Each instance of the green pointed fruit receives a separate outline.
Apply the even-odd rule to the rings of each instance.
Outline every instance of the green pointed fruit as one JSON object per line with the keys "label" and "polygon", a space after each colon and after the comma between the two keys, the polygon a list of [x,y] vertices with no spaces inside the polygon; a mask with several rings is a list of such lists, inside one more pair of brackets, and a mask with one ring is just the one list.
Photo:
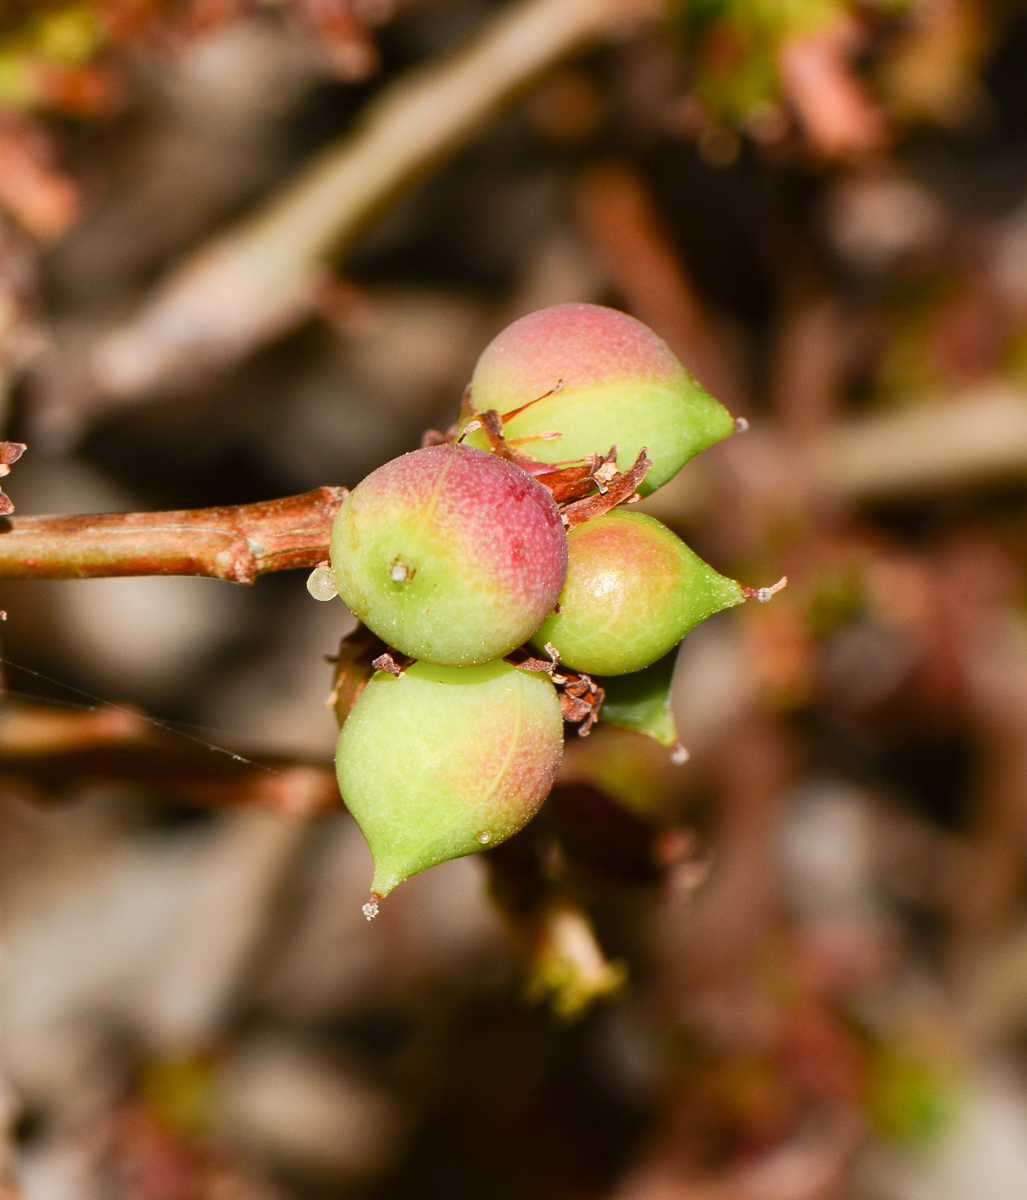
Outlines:
{"label": "green pointed fruit", "polygon": [[[639,491],[646,495],[665,483],[693,456],[735,431],[734,420],[724,407],[704,390],[661,339],[643,324],[622,312],[592,304],[564,304],[534,312],[512,323],[493,340],[480,356],[471,381],[471,404],[477,412],[496,410],[501,416],[531,405],[504,423],[504,435],[526,453],[547,463],[579,459],[590,453],[604,453],[616,444],[620,468],[630,467],[644,446],[653,463]],[[488,449],[482,430],[469,434],[468,443]],[[543,441],[542,435],[553,433],[561,436]]]}
{"label": "green pointed fruit", "polygon": [[501,661],[464,669],[416,662],[398,677],[380,671],[368,682],[343,727],[337,744],[336,765],[341,794],[370,846],[375,864],[369,918],[377,901],[405,879],[436,864],[497,845],[521,829],[533,817],[550,790],[562,753],[562,715],[557,693],[547,675],[523,671]]}
{"label": "green pointed fruit", "polygon": [[684,760],[685,753],[680,744],[671,704],[673,679],[677,657],[676,651],[672,651],[641,671],[610,677],[597,677],[596,682],[605,689],[599,720],[628,728],[652,738],[664,747],[673,748],[677,757]]}
{"label": "green pointed fruit", "polygon": [[330,556],[339,594],[356,617],[392,647],[411,657],[445,665],[470,666],[502,657],[533,635],[555,603],[565,576],[567,548],[561,517],[549,491],[512,464],[491,454],[460,445],[440,445],[408,453],[377,469],[357,486],[340,509],[332,530]]}
{"label": "green pointed fruit", "polygon": [[714,613],[745,600],[741,585],[718,574],[662,523],[646,515],[615,510],[576,527],[568,536],[569,557],[566,583],[559,599],[559,612],[553,613],[532,640],[538,648],[552,642],[567,666],[593,675],[619,675],[641,670],[666,654],[695,626]]}

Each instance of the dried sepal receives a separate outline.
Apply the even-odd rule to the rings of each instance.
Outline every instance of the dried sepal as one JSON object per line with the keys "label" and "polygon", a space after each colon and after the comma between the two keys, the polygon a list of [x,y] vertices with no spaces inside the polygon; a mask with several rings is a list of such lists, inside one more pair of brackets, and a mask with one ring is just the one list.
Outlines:
{"label": "dried sepal", "polygon": [[[404,668],[397,660],[391,652],[387,651],[372,660],[372,665],[376,671],[384,671],[398,678],[404,674]],[[408,662],[411,660],[403,660]]]}
{"label": "dried sepal", "polygon": [[617,477],[617,446],[612,446],[607,454],[588,455],[580,464],[553,468],[537,477],[539,482],[549,488],[558,504],[563,505],[606,491],[610,482]]}
{"label": "dried sepal", "polygon": [[[623,503],[632,501],[652,464],[644,446],[629,471],[604,477],[602,490],[597,489],[596,493],[561,507],[561,514],[565,527],[570,530],[593,518],[603,515]],[[592,481],[595,485],[599,481],[593,476]]]}
{"label": "dried sepal", "polygon": [[528,649],[522,647],[506,658],[508,662],[522,670],[545,673],[555,679],[555,671],[559,667],[560,659],[559,651],[550,643],[546,643],[544,649],[549,658],[543,659],[533,657]]}
{"label": "dried sepal", "polygon": [[[5,476],[10,473],[10,466],[19,459],[27,448],[26,444],[8,441],[0,441],[0,477]],[[14,512],[14,503],[4,492],[0,490],[0,516],[7,516]]]}
{"label": "dried sepal", "polygon": [[375,661],[388,650],[386,644],[364,625],[358,624],[354,630],[343,638],[336,656],[327,660],[335,664],[332,690],[326,701],[326,707],[334,709],[340,727],[344,723],[366,684],[376,671]]}
{"label": "dried sepal", "polygon": [[560,653],[551,643],[545,643],[545,649],[549,659],[536,658],[523,648],[508,657],[507,661],[521,670],[548,674],[558,691],[564,722],[579,724],[578,734],[582,737],[587,737],[599,717],[606,692],[588,674],[560,668]]}
{"label": "dried sepal", "polygon": [[12,464],[19,460],[27,448],[26,444],[9,441],[0,441],[0,476],[8,474]]}
{"label": "dried sepal", "polygon": [[563,716],[565,721],[579,724],[578,733],[580,737],[588,736],[599,717],[605,696],[605,691],[587,674],[574,671],[564,671],[552,677],[558,688]]}

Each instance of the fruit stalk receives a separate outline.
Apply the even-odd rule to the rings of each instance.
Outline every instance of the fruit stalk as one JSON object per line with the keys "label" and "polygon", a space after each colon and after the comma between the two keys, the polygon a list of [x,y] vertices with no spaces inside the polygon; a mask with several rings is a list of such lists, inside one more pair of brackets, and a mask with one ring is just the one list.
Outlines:
{"label": "fruit stalk", "polygon": [[68,579],[111,576],[182,575],[213,577],[239,583],[253,583],[258,576],[271,571],[314,567],[327,558],[331,525],[347,493],[345,488],[324,486],[304,494],[245,505],[165,512],[110,513],[94,515],[8,517],[0,521],[0,578]]}

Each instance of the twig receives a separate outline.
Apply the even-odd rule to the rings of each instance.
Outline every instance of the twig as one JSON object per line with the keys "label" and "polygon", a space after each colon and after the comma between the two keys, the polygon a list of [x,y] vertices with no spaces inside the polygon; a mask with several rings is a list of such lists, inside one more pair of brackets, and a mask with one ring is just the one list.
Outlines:
{"label": "twig", "polygon": [[734,412],[750,410],[745,383],[721,332],[696,292],[679,249],[671,243],[653,201],[641,179],[625,165],[613,162],[591,168],[583,175],[576,192],[580,219],[617,291],[622,295],[630,311],[660,334],[705,387]]}
{"label": "twig", "polygon": [[1027,394],[1023,389],[998,381],[945,401],[912,403],[901,409],[837,425],[824,439],[815,457],[815,469],[827,488],[854,499],[916,492],[1027,475]]}
{"label": "twig", "polygon": [[[342,488],[324,487],[305,494],[251,505],[173,512],[6,518],[0,524],[0,578],[77,578],[134,575],[203,575],[247,584],[266,571],[315,567],[326,559],[331,523],[346,493]],[[855,500],[1027,476],[1027,395],[1007,385],[996,385],[944,403],[928,404],[837,424],[808,448],[809,466],[827,493]],[[672,485],[648,500],[643,507],[672,519],[689,514],[701,500],[702,487],[680,491]],[[750,435],[753,452],[774,453],[766,438]],[[693,468],[690,477],[694,484],[703,473]]]}
{"label": "twig", "polygon": [[347,493],[343,487],[322,487],[301,495],[241,506],[167,512],[115,513],[94,515],[10,517],[0,521],[0,578],[40,578],[59,579],[145,575],[185,575],[215,577],[238,583],[252,583],[261,573],[296,568],[313,568],[326,559],[332,521]]}
{"label": "twig", "polygon": [[50,393],[42,391],[37,430],[53,442],[70,440],[91,414],[137,399],[153,389],[226,367],[314,312],[328,257],[344,251],[378,210],[478,130],[496,110],[534,76],[579,46],[619,31],[633,18],[658,15],[654,0],[527,0],[511,8],[469,45],[387,87],[370,105],[356,131],[329,146],[296,178],[243,223],[193,255],[160,286],[139,313],[94,346],[82,378],[75,383],[55,381]]}
{"label": "twig", "polygon": [[779,67],[783,89],[796,112],[808,142],[818,156],[828,159],[867,156],[884,149],[890,139],[884,116],[852,69],[852,60],[866,45],[866,32],[859,22],[848,14],[827,26],[786,40],[779,52]]}
{"label": "twig", "polygon": [[332,770],[322,763],[264,754],[250,760],[157,725],[144,714],[120,705],[88,711],[68,711],[6,699],[0,711],[0,790],[42,802],[81,786],[84,781],[142,783],[153,793],[198,806],[218,808],[248,806],[267,809],[284,816],[302,818],[338,805],[340,799]]}
{"label": "twig", "polygon": [[[912,399],[900,408],[836,422],[804,445],[800,451],[769,420],[760,420],[744,439],[731,439],[732,488],[753,487],[764,509],[793,497],[802,484],[796,473],[803,470],[822,498],[858,502],[907,497],[1027,479],[1027,391],[999,380],[948,399]],[[722,450],[715,461],[700,459],[664,487],[642,501],[641,510],[670,522],[692,519],[704,513],[724,478],[726,454]]]}

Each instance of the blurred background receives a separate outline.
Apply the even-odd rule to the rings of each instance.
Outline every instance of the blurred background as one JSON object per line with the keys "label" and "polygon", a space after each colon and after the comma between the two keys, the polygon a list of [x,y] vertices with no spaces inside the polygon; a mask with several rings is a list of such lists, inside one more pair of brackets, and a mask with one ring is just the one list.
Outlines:
{"label": "blurred background", "polygon": [[627,0],[5,0],[0,1],[0,402],[5,436],[29,444],[6,485],[20,514],[187,508],[261,500],[359,479],[452,419],[480,349],[515,316],[556,302],[607,302],[645,320],[750,430],[710,450],[644,504],[721,571],[757,587],[788,573],[786,592],[708,621],[685,640],[674,677],[674,709],[690,762],[613,725],[571,740],[559,785],[537,821],[502,849],[435,868],[400,887],[371,926],[362,918],[371,860],[333,785],[332,657],[351,623],[340,602],[315,604],[299,571],[268,575],[251,587],[188,577],[4,583],[0,725],[0,1189],[15,1200],[1023,1200],[1027,1178],[1027,7],[1002,0],[675,0],[670,9]]}

